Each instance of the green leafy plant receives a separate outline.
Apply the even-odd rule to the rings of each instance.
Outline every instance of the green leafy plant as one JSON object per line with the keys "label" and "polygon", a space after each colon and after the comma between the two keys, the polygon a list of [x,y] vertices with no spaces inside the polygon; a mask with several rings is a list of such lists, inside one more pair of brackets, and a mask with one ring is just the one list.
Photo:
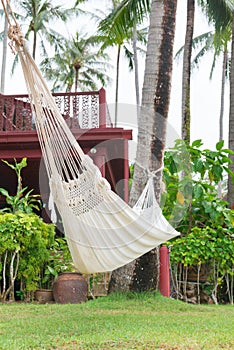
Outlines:
{"label": "green leafy plant", "polygon": [[26,191],[27,187],[22,188],[22,183],[21,172],[23,168],[27,166],[27,159],[23,158],[19,164],[14,158],[15,164],[11,164],[4,160],[1,160],[15,171],[17,176],[17,187],[16,194],[12,196],[6,189],[0,187],[0,192],[6,199],[7,207],[0,211],[16,213],[17,211],[21,211],[27,213],[31,213],[35,210],[40,210],[41,206],[40,196],[38,195],[32,194],[33,190]]}
{"label": "green leafy plant", "polygon": [[[228,215],[228,203],[223,199],[226,193],[225,189],[220,197],[218,194],[218,187],[221,181],[225,184],[225,176],[230,173],[234,180],[234,175],[229,169],[229,165],[231,161],[228,155],[234,152],[225,148],[222,140],[216,144],[216,150],[214,151],[207,149],[202,150],[202,140],[195,140],[190,147],[182,141],[178,140],[173,148],[165,152],[164,165],[164,180],[166,189],[162,195],[163,209],[164,214],[177,228],[183,235],[190,233],[192,227],[197,226],[201,227],[210,226],[215,227],[224,215]],[[175,208],[171,214],[171,207]],[[225,213],[221,213],[224,209]]]}
{"label": "green leafy plant", "polygon": [[71,272],[75,271],[71,255],[68,247],[67,242],[65,237],[57,237],[53,242],[50,248],[50,252],[49,259],[43,267],[40,272],[40,282],[39,284],[40,288],[52,288],[53,283],[60,273],[67,272]]}
{"label": "green leafy plant", "polygon": [[[178,296],[182,292],[182,298],[186,299],[186,287],[190,267],[195,266],[197,271],[198,297],[199,302],[199,278],[201,274],[201,270],[204,265],[209,265],[209,282],[212,286],[211,290],[211,294],[214,301],[218,303],[218,288],[226,283],[226,292],[231,303],[233,303],[234,241],[234,211],[229,209],[227,201],[224,200],[226,194],[225,183],[225,178],[228,173],[234,178],[234,174],[230,172],[229,165],[231,161],[228,155],[234,153],[230,150],[223,147],[225,142],[221,141],[216,144],[216,150],[201,149],[202,144],[201,140],[195,140],[190,147],[179,140],[173,149],[169,150],[165,153],[165,160],[164,179],[166,186],[166,190],[162,196],[164,203],[163,211],[165,216],[177,226],[177,230],[181,232],[181,236],[167,243],[171,249],[170,258],[176,286],[175,288]],[[171,206],[177,208],[171,214]],[[220,194],[220,184],[222,183],[222,191]],[[183,215],[179,215],[180,211]],[[182,286],[178,281],[182,282]]]}
{"label": "green leafy plant", "polygon": [[0,271],[1,275],[0,294],[0,301],[6,301],[8,297],[10,300],[14,300],[15,284],[16,280],[20,281],[21,286],[20,290],[26,293],[36,289],[38,285],[40,268],[50,259],[50,252],[49,248],[53,243],[55,231],[53,224],[46,224],[40,217],[33,213],[28,214],[21,212],[15,213],[7,213],[0,215]]}

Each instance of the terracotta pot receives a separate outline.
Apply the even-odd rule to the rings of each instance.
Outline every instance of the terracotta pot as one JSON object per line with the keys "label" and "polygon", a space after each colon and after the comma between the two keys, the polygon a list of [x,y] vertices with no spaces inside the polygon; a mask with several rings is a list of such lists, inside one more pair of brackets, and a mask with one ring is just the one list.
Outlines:
{"label": "terracotta pot", "polygon": [[82,274],[74,272],[66,272],[61,274],[60,274],[56,280],[54,281],[53,288],[53,293],[55,302],[63,304],[70,303],[79,303],[87,301],[88,291],[88,284],[86,280],[82,275]]}
{"label": "terracotta pot", "polygon": [[35,291],[35,300],[39,302],[40,303],[46,303],[53,302],[54,300],[53,295],[53,291],[48,289],[39,289]]}

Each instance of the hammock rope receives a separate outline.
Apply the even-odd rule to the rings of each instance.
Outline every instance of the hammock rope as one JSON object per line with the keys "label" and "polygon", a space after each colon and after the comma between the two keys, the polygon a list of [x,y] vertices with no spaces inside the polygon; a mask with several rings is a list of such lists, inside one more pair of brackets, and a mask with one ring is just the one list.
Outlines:
{"label": "hammock rope", "polygon": [[[49,90],[43,77],[35,62],[29,53],[26,42],[13,16],[14,24],[10,24],[9,35],[14,49],[19,55],[24,75],[36,128],[48,176],[51,193],[50,205],[52,209],[52,198],[62,219],[64,229],[70,251],[76,268],[83,273],[94,273],[111,271],[126,264],[179,234],[165,219],[155,197],[154,192],[153,178],[159,169],[155,172],[151,172],[146,186],[133,209],[111,190],[110,184],[102,176],[98,168],[89,156],[85,155],[60,113],[53,97]],[[12,16],[12,11],[7,0],[7,6]],[[4,9],[6,14],[6,5]]]}

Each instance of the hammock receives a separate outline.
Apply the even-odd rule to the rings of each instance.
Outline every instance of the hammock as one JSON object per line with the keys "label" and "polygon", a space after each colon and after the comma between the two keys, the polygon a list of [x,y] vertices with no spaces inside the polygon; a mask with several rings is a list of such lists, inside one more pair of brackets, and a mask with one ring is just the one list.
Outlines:
{"label": "hammock", "polygon": [[29,52],[19,27],[17,24],[10,27],[9,36],[14,42],[14,47],[19,55],[24,74],[39,140],[49,180],[52,197],[61,216],[66,237],[75,267],[82,273],[94,273],[111,271],[128,263],[179,234],[167,221],[164,217],[154,195],[153,180],[151,176],[144,190],[134,208],[127,205],[117,194],[112,191],[108,182],[102,176],[98,168],[89,156],[84,154],[60,113],[52,96],[39,70]]}

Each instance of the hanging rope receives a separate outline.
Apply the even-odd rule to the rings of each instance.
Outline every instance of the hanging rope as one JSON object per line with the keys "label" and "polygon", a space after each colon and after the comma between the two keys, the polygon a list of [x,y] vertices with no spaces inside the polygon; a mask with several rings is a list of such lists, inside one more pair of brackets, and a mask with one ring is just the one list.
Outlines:
{"label": "hanging rope", "polygon": [[[11,41],[9,44],[14,54],[15,54],[17,50],[13,49],[15,45],[22,46],[25,39],[23,34],[21,31],[20,26],[17,21],[13,11],[11,7],[10,2],[9,0],[6,0],[6,4],[4,0],[1,0],[4,12],[9,25],[8,34],[8,36]],[[11,20],[11,19],[11,17],[14,23],[14,25]]]}
{"label": "hanging rope", "polygon": [[156,177],[156,174],[164,169],[164,165],[163,165],[159,168],[154,171],[149,170],[149,169],[142,166],[139,162],[135,161],[135,164],[142,169],[143,169],[143,170],[146,174],[147,178]]}
{"label": "hanging rope", "polygon": [[[8,22],[10,26],[12,25],[10,19],[9,14],[10,13],[11,16],[15,24],[15,26],[19,26],[17,22],[16,18],[10,4],[10,1],[8,0],[6,0],[6,4],[5,6],[5,1],[3,0],[1,0],[4,11]],[[9,12],[8,14],[8,9],[9,11]]]}

